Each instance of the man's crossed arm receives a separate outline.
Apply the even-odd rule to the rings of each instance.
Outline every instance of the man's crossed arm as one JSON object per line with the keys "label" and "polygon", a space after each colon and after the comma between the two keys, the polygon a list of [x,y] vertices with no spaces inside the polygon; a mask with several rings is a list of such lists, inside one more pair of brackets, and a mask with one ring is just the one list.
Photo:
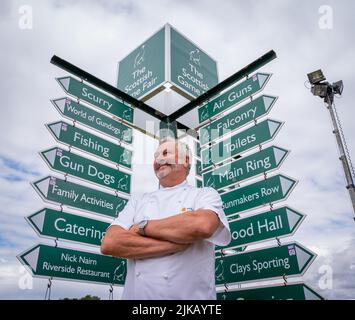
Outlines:
{"label": "man's crossed arm", "polygon": [[146,237],[139,234],[137,225],[132,226],[130,230],[126,230],[119,226],[113,226],[109,228],[102,242],[101,249],[101,253],[118,257],[139,259],[160,256],[185,250],[189,245],[197,241],[208,238],[213,235],[219,224],[219,219],[217,215],[214,211],[205,209],[199,209],[195,211],[179,214],[167,218],[156,220],[150,220],[145,228]]}

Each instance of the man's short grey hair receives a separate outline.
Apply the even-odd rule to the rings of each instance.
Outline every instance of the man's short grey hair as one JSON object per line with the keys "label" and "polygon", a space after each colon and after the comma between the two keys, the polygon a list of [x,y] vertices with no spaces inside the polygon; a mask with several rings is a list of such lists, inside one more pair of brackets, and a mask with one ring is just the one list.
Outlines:
{"label": "man's short grey hair", "polygon": [[187,170],[187,175],[189,175],[191,167],[192,155],[191,150],[187,143],[184,142],[177,139],[171,138],[172,137],[168,137],[161,140],[159,144],[162,144],[166,142],[174,142],[177,144],[179,159],[183,159],[184,162],[187,156],[189,160],[189,164]]}

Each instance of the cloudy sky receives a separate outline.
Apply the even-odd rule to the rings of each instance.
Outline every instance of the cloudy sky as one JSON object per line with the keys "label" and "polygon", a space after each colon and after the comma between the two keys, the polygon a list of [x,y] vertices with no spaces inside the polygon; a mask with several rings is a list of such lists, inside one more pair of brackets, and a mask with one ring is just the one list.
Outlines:
{"label": "cloudy sky", "polygon": [[[2,98],[0,125],[0,299],[43,299],[47,283],[45,279],[30,279],[15,256],[39,242],[54,244],[50,240],[40,239],[23,218],[44,207],[44,204],[29,183],[51,173],[37,153],[56,144],[45,127],[45,123],[60,120],[60,116],[48,100],[63,97],[64,93],[54,79],[67,74],[50,63],[50,58],[55,54],[111,84],[116,84],[117,62],[142,43],[165,24],[169,23],[193,41],[218,61],[220,81],[224,79],[271,49],[276,51],[278,58],[260,70],[274,74],[263,92],[280,97],[269,117],[286,122],[273,143],[292,151],[279,171],[300,181],[286,203],[308,216],[293,237],[282,241],[297,241],[317,254],[317,258],[302,279],[324,297],[330,299],[355,299],[355,223],[337,147],[332,131],[329,113],[320,99],[313,96],[305,83],[307,73],[321,68],[330,82],[343,80],[345,86],[342,98],[335,101],[351,157],[355,159],[354,102],[355,96],[353,71],[355,67],[354,27],[353,16],[355,5],[353,1],[305,1],[276,0],[228,1],[176,1],[115,1],[111,0],[81,1],[64,0],[52,1],[6,0],[0,2],[1,80],[0,90]],[[133,192],[139,193],[154,190],[157,186],[149,157],[156,143],[136,132],[134,146],[134,162]],[[53,281],[52,298],[79,297],[89,294],[108,299],[109,286]],[[32,10],[32,21],[24,23],[24,13]],[[122,290],[115,288],[115,299],[120,297]],[[194,182],[193,176],[188,180]]]}

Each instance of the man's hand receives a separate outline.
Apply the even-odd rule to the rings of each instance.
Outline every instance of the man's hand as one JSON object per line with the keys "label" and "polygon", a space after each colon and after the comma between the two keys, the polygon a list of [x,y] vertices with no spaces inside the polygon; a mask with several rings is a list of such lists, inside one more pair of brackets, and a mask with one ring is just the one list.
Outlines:
{"label": "man's hand", "polygon": [[157,220],[150,220],[145,229],[146,236],[151,238],[173,242],[179,244],[184,244],[193,243],[211,237],[218,227],[220,222],[218,216],[214,211],[206,209],[199,209],[197,210],[184,213]]}
{"label": "man's hand", "polygon": [[129,230],[131,232],[135,234],[140,234],[139,232],[139,228],[138,224],[134,224],[134,226],[133,224]]}
{"label": "man's hand", "polygon": [[143,236],[138,233],[139,228],[138,225],[133,225],[128,231],[119,226],[111,226],[107,231],[101,245],[101,250],[102,254],[131,259],[140,259],[158,257],[186,250],[190,246],[187,244],[179,244],[168,241],[154,239],[152,238]]}

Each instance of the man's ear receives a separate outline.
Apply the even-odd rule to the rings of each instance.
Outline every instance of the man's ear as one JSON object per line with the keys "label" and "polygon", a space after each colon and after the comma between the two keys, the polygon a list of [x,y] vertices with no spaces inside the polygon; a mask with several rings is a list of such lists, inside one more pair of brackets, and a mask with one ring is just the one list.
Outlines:
{"label": "man's ear", "polygon": [[187,168],[189,166],[190,160],[188,155],[186,155],[184,166],[185,167]]}
{"label": "man's ear", "polygon": [[189,156],[186,156],[184,165],[183,165],[186,170],[187,174],[188,175],[190,171],[190,161]]}

